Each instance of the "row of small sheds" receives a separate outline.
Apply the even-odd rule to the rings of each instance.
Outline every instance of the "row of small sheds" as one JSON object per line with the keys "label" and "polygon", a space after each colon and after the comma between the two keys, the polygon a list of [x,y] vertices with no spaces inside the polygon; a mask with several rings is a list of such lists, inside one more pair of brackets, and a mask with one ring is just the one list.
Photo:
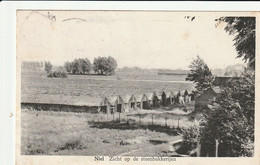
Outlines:
{"label": "row of small sheds", "polygon": [[111,113],[120,112],[118,113],[127,112],[132,110],[143,109],[151,109],[156,108],[160,106],[166,106],[175,103],[184,104],[190,102],[194,99],[193,91],[184,90],[182,91],[171,92],[171,91],[167,92],[161,91],[163,92],[155,92],[142,94],[132,95],[117,96],[107,97],[103,97],[100,102],[99,107],[99,112],[107,113]]}

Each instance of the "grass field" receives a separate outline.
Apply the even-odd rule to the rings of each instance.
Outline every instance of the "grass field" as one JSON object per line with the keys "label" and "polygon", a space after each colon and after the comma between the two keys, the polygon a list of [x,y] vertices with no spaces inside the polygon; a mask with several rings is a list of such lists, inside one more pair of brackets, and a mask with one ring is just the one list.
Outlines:
{"label": "grass field", "polygon": [[[134,114],[130,114],[134,122],[130,123],[125,120],[127,114],[122,114],[122,119],[120,122],[116,121],[106,121],[106,114],[100,114],[79,113],[65,112],[37,111],[31,111],[23,109],[22,112],[22,138],[21,136],[22,146],[21,150],[23,155],[104,155],[111,155],[148,156],[168,156],[174,153],[169,153],[169,143],[182,138],[177,134],[178,129],[156,124],[157,119],[159,121],[161,117],[159,113],[154,111],[153,114],[155,117],[155,122],[152,126],[149,120],[142,119],[141,123],[139,123],[139,116],[134,117]],[[184,119],[185,115],[182,114],[181,123],[186,122],[186,127],[194,122]],[[168,117],[174,119],[178,114],[173,114]],[[136,112],[140,113],[144,114],[144,112]],[[115,120],[119,118],[116,117]]]}
{"label": "grass field", "polygon": [[[104,114],[76,113],[70,112],[35,111],[23,109],[21,115],[22,125],[21,150],[23,155],[104,155],[108,156],[112,155],[145,156],[172,156],[177,154],[169,149],[172,142],[182,139],[178,133],[182,128],[186,128],[196,124],[195,115],[191,113],[194,109],[194,102],[185,106],[181,105],[172,105],[152,110],[145,110],[133,111],[128,113]],[[174,91],[193,88],[193,84],[182,81],[186,77],[170,77],[158,76],[155,74],[127,74],[120,73],[114,76],[76,75],[69,75],[66,79],[58,78],[47,78],[46,73],[38,71],[34,72],[22,72],[22,87],[21,91],[23,102],[37,102],[61,104],[77,104],[94,105],[99,103],[98,98],[104,96],[134,94],[139,94],[156,91],[169,90]],[[187,112],[183,111],[185,108]]]}
{"label": "grass field", "polygon": [[193,84],[188,82],[181,81],[185,79],[185,76],[159,76],[155,74],[133,74],[128,73],[128,75],[120,73],[114,76],[106,76],[84,75],[69,75],[68,78],[63,79],[61,78],[47,78],[46,73],[38,71],[34,72],[30,71],[23,71],[21,78],[21,84],[22,102],[37,102],[50,103],[71,104],[75,104],[94,105],[98,104],[100,97],[107,96],[117,95],[134,94],[141,94],[155,91],[169,91],[167,90],[175,91],[193,88]]}

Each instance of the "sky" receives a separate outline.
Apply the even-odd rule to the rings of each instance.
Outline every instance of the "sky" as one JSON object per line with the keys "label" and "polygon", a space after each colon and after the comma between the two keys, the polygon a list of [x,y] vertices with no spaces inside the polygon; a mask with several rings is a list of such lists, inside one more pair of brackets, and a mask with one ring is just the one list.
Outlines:
{"label": "sky", "polygon": [[[187,69],[193,59],[198,55],[206,62],[211,69],[224,68],[229,65],[239,64],[243,63],[242,59],[236,59],[237,54],[234,45],[233,37],[224,31],[225,24],[223,23],[216,27],[216,23],[215,19],[221,16],[227,16],[222,13],[207,12],[209,13],[182,12],[126,11],[25,11],[17,11],[17,55],[20,59],[29,61],[34,60],[46,60],[55,65],[62,65],[67,61],[71,61],[77,58],[88,58],[91,62],[95,57],[102,56],[111,56],[116,59],[119,67],[132,67],[136,66],[142,68]],[[195,16],[195,20],[186,19],[185,16]]]}

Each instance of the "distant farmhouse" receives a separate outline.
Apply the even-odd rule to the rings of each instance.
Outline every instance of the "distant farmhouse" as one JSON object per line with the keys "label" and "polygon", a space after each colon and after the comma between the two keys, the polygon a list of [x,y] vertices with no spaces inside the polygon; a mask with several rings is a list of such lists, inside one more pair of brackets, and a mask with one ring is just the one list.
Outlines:
{"label": "distant farmhouse", "polygon": [[227,77],[215,77],[215,79],[213,83],[214,87],[209,88],[206,90],[200,95],[195,99],[195,109],[196,111],[206,109],[208,109],[208,105],[215,101],[216,98],[219,93],[220,95],[221,90],[221,87],[223,87],[227,86],[229,80],[232,79],[239,79],[239,77],[229,77],[225,76]]}
{"label": "distant farmhouse", "polygon": [[159,69],[158,68],[157,73],[159,76],[164,76],[164,75],[168,76],[177,75],[188,75],[189,71],[187,70],[175,70],[163,69]]}
{"label": "distant farmhouse", "polygon": [[195,101],[195,109],[196,111],[201,110],[206,110],[208,109],[208,105],[212,103],[216,99],[217,95],[221,92],[221,89],[220,88],[216,86],[217,87],[208,88],[207,90],[203,91],[203,93],[196,98]]}

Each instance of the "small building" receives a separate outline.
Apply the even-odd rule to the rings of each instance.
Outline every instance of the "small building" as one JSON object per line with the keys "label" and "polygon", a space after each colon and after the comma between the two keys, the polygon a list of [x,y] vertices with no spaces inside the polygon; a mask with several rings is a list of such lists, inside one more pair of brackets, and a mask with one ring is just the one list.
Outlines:
{"label": "small building", "polygon": [[166,105],[168,105],[174,103],[174,95],[172,91],[167,91],[169,92],[165,92],[166,98]]}
{"label": "small building", "polygon": [[184,97],[188,95],[188,91],[186,90],[182,90],[180,93],[180,95]]}
{"label": "small building", "polygon": [[183,98],[186,98],[182,95],[180,96],[179,97],[179,104],[185,104],[185,99]]}
{"label": "small building", "polygon": [[151,92],[153,93],[147,93],[146,95],[148,99],[149,107],[152,108],[159,107],[159,100],[155,92]]}
{"label": "small building", "polygon": [[194,95],[194,91],[193,90],[189,90],[188,93],[190,97],[190,101],[194,101],[194,97],[195,99]]}
{"label": "small building", "polygon": [[216,97],[221,91],[222,90],[218,87],[214,87],[210,88],[206,89],[208,90],[203,91],[203,93],[197,97],[196,96],[195,103],[195,110],[198,111],[206,109],[208,109],[208,105],[212,103],[214,100],[215,102]]}
{"label": "small building", "polygon": [[179,103],[180,91],[176,91],[172,94],[174,94],[174,103]]}
{"label": "small building", "polygon": [[189,103],[194,100],[194,95],[192,91],[190,89],[189,91],[188,89],[187,94],[184,98],[185,103]]}
{"label": "small building", "polygon": [[184,104],[189,102],[189,95],[187,90],[182,90],[180,93],[179,102],[180,104]]}
{"label": "small building", "polygon": [[141,109],[149,109],[149,101],[146,95],[144,94],[138,94],[140,95],[135,95],[137,103],[137,107],[139,107]]}
{"label": "small building", "polygon": [[166,93],[163,91],[161,95],[161,105],[166,106],[167,104],[167,100]]}
{"label": "small building", "polygon": [[133,95],[126,95],[122,97],[124,101],[124,109],[132,110],[136,110],[137,108],[137,101],[135,96]]}
{"label": "small building", "polygon": [[113,112],[117,112],[121,113],[124,112],[124,103],[125,105],[123,98],[120,96],[113,96],[109,98],[109,102],[111,103],[111,108]]}
{"label": "small building", "polygon": [[108,113],[106,114],[112,113],[114,112],[110,111],[111,104],[107,98],[105,97],[103,97],[100,102],[99,107],[99,112]]}
{"label": "small building", "polygon": [[156,95],[158,99],[159,103],[160,104],[164,106],[166,106],[166,98],[167,100],[165,92],[163,91],[160,92],[156,92]]}

